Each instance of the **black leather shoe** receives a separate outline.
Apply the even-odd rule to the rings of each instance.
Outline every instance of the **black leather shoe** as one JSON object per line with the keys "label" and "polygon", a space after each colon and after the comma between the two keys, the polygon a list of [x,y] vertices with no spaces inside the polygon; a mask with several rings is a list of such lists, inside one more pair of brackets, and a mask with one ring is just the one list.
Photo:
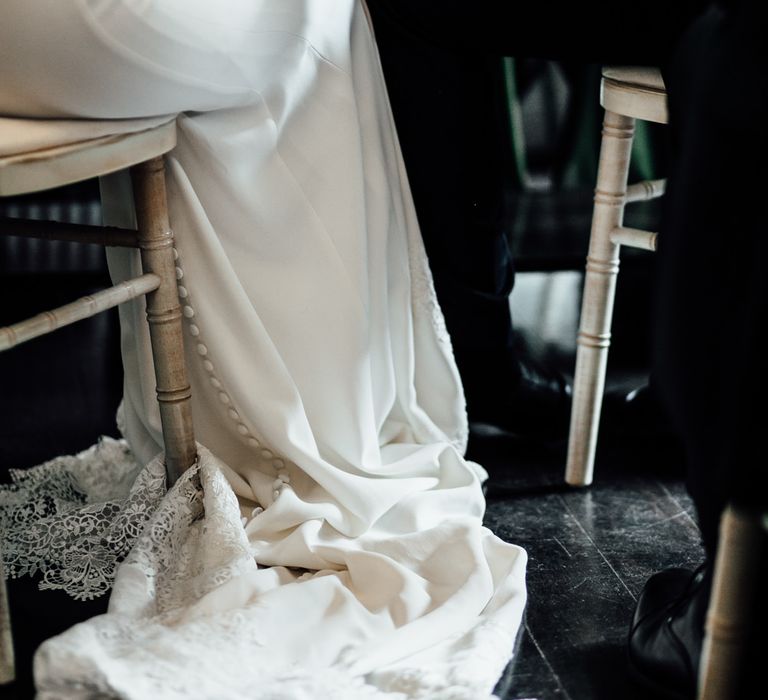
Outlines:
{"label": "black leather shoe", "polygon": [[673,439],[673,432],[662,405],[651,386],[646,383],[627,392],[611,392],[606,394],[602,406],[600,430],[603,435],[620,438],[645,437],[652,437],[664,439]]}
{"label": "black leather shoe", "polygon": [[[571,406],[571,386],[564,376],[555,370],[535,361],[529,356],[516,351],[498,357],[490,353],[459,364],[466,393],[469,422],[490,424],[518,436],[549,439],[566,439],[568,430]],[[461,361],[462,355],[457,352],[457,359]]]}
{"label": "black leather shoe", "polygon": [[675,700],[687,700],[695,697],[706,610],[709,597],[709,583],[706,568],[702,566],[695,571],[677,568],[665,570],[651,577],[647,582],[638,600],[628,640],[628,662],[633,675],[659,697]]}

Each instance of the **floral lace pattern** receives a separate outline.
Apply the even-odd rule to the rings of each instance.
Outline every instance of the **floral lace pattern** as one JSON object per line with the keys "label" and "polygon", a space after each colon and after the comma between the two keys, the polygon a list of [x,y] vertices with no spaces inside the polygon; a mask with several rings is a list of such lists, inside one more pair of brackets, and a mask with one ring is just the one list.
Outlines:
{"label": "floral lace pattern", "polygon": [[201,461],[182,476],[166,497],[165,472],[161,454],[140,470],[124,441],[105,437],[95,446],[75,456],[60,457],[30,470],[12,470],[12,484],[0,487],[0,520],[3,532],[2,550],[6,575],[13,578],[42,573],[41,589],[61,589],[77,600],[95,599],[111,590],[119,564],[140,570],[151,581],[152,596],[159,610],[174,609],[195,600],[246,568],[255,566],[243,528],[236,496],[206,449],[198,445]]}
{"label": "floral lace pattern", "polygon": [[161,460],[156,460],[142,470],[133,458],[124,441],[104,437],[97,445],[77,455],[60,457],[32,469],[10,471],[12,484],[0,487],[0,526],[3,537],[2,550],[6,575],[12,577],[42,573],[41,589],[62,589],[77,600],[92,599],[110,591],[118,563],[124,559],[165,492],[165,472]]}
{"label": "floral lace pattern", "polygon": [[[264,700],[307,700],[311,698],[326,698],[336,700],[407,700],[407,694],[384,692],[366,682],[364,678],[347,674],[342,668],[301,668],[293,666],[279,670],[260,662],[256,644],[252,625],[229,614],[187,627],[182,640],[172,629],[158,625],[139,629],[102,617],[89,629],[76,629],[77,636],[72,635],[69,641],[81,652],[120,645],[131,646],[136,650],[130,676],[124,668],[107,666],[98,673],[84,664],[77,674],[82,680],[75,684],[62,684],[55,679],[72,675],[72,662],[78,665],[82,657],[62,655],[45,643],[41,649],[37,662],[44,680],[38,687],[38,700],[91,700],[109,698],[162,698],[166,700],[221,700],[225,698],[260,698]],[[156,646],[171,644],[182,647],[187,658],[196,661],[183,668],[146,647],[148,632]],[[429,696],[434,700],[486,700],[476,695],[457,696],[437,694]],[[211,647],[210,638],[216,638],[216,647]]]}
{"label": "floral lace pattern", "polygon": [[[211,591],[238,575],[257,569],[242,523],[237,498],[209,452],[198,444],[199,462],[180,478],[148,520],[142,534],[123,563],[116,583],[114,600],[131,601],[131,613],[135,613],[134,603],[139,600],[142,614],[160,614],[190,605]],[[141,591],[130,590],[141,580]],[[117,611],[127,612],[125,605]]]}
{"label": "floral lace pattern", "polygon": [[[109,613],[92,619],[43,644],[35,660],[39,699],[48,700],[63,698],[210,698],[258,697],[267,700],[301,700],[308,697],[332,697],[339,700],[490,700],[491,684],[511,654],[513,640],[506,630],[488,621],[448,642],[451,652],[439,668],[394,665],[363,677],[350,671],[342,657],[329,667],[302,666],[269,658],[270,638],[259,623],[260,603],[249,604],[212,615],[193,612],[201,599],[231,580],[259,571],[241,519],[238,501],[213,455],[200,445],[198,462],[167,492],[161,454],[141,470],[123,441],[105,438],[91,449],[72,457],[62,457],[25,472],[12,472],[13,483],[0,489],[0,506],[5,532],[4,554],[8,572],[13,576],[43,571],[42,588],[60,588],[79,600],[96,597],[114,587]],[[293,573],[296,582],[312,579],[318,572]]]}
{"label": "floral lace pattern", "polygon": [[480,693],[479,689],[488,685],[490,679],[499,678],[509,661],[514,640],[506,628],[490,620],[486,620],[466,634],[458,636],[453,642],[455,650],[450,656],[450,662],[427,669],[422,666],[402,666],[389,670],[385,669],[371,674],[371,680],[375,681],[377,687],[391,693],[402,693],[405,697],[415,700],[438,698],[442,700],[475,700],[479,697],[488,697],[488,692]]}
{"label": "floral lace pattern", "polygon": [[[438,301],[433,278],[421,235],[410,227],[407,227],[408,260],[411,285],[411,309],[415,320],[427,319],[434,332],[434,336],[446,357],[454,358],[452,342],[446,324],[444,315]],[[452,445],[462,454],[466,452],[469,436],[469,423],[465,409],[462,419],[454,435],[450,436]]]}

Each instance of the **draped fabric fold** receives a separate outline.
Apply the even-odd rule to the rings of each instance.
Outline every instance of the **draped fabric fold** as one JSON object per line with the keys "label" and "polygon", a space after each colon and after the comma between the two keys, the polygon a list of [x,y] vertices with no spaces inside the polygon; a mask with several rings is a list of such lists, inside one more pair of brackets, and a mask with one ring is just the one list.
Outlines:
{"label": "draped fabric fold", "polygon": [[[105,567],[118,565],[109,611],[43,644],[35,662],[40,697],[184,697],[487,698],[511,653],[525,601],[525,553],[483,529],[482,468],[463,459],[467,430],[463,394],[422,246],[365,8],[355,0],[224,0],[215,4],[188,0],[9,0],[0,32],[5,59],[0,65],[0,112],[21,117],[127,119],[178,113],[179,145],[167,158],[169,203],[176,248],[200,463],[165,495],[157,478],[161,443],[148,342],[141,302],[121,307],[122,349],[126,380],[120,422],[127,444],[107,442],[85,453],[32,470],[27,482],[0,492],[6,532],[4,551],[11,570],[31,541],[20,533],[52,516],[63,530],[95,504],[106,527],[117,521],[134,523],[131,545],[104,549]],[[124,177],[103,180],[106,223],[131,225]],[[71,485],[49,512],[32,514],[23,504],[41,497],[41,486],[63,482]],[[94,491],[89,474],[112,453],[117,491]],[[108,258],[116,281],[139,270],[135,252],[115,249]],[[43,552],[39,562],[16,567],[16,574],[48,566]],[[87,596],[87,577],[67,585]]]}

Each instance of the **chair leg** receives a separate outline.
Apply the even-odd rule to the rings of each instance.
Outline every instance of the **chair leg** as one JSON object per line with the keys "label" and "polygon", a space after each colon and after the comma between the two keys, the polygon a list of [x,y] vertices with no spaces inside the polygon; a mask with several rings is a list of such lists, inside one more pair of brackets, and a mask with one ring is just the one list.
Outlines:
{"label": "chair leg", "polygon": [[10,612],[2,560],[2,552],[0,552],[0,685],[12,682],[15,678],[15,662],[13,644],[11,631]]}
{"label": "chair leg", "polygon": [[610,337],[610,329],[619,259],[619,246],[611,241],[612,230],[622,224],[634,127],[633,118],[606,111],[603,124],[602,140],[585,282],[579,332],[565,482],[578,487],[591,484]]}
{"label": "chair leg", "polygon": [[162,280],[160,287],[146,296],[147,315],[153,355],[169,485],[175,481],[196,460],[196,447],[193,430],[191,410],[191,392],[184,358],[181,309],[179,304],[173,246],[173,235],[170,229],[166,198],[164,161],[161,156],[131,168],[143,271],[157,274]]}
{"label": "chair leg", "polygon": [[754,606],[755,589],[758,578],[760,545],[762,536],[760,515],[729,506],[721,517],[719,541],[714,573],[713,586],[706,621],[706,629],[700,667],[698,698],[702,700],[728,700],[736,697],[739,691],[740,663],[743,658],[747,640],[748,626]]}

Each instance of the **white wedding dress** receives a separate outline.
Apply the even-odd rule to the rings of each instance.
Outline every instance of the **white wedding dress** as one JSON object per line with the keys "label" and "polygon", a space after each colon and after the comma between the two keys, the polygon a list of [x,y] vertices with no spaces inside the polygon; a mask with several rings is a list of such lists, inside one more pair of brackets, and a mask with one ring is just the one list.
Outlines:
{"label": "white wedding dress", "polygon": [[[199,463],[165,493],[159,425],[142,305],[121,307],[125,391],[119,422],[126,441],[105,440],[79,456],[63,457],[14,477],[17,483],[0,491],[6,568],[13,576],[42,570],[43,584],[85,599],[112,589],[108,611],[44,643],[34,659],[39,698],[258,698],[271,700],[405,698],[488,699],[513,650],[525,602],[525,551],[501,541],[483,526],[482,468],[463,459],[467,431],[463,395],[423,251],[371,31],[360,0],[5,0],[0,28],[0,113],[37,117],[118,119],[179,114],[179,143],[168,159],[169,203],[177,250]],[[126,223],[124,180],[113,176],[104,182],[105,212],[111,223]],[[133,251],[110,253],[111,274],[118,279],[136,271]]]}

